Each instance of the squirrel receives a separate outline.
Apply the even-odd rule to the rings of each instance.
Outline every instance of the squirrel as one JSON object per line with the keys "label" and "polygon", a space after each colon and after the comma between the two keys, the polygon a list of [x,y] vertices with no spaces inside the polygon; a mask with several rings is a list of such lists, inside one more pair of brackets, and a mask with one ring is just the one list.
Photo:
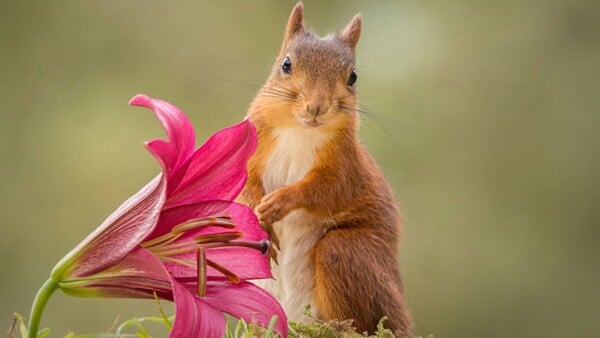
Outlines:
{"label": "squirrel", "polygon": [[273,279],[259,282],[279,300],[291,320],[305,320],[304,309],[308,304],[315,318],[326,320],[352,320],[358,332],[375,332],[381,317],[388,317],[384,325],[401,338],[412,334],[412,321],[405,300],[399,271],[398,250],[401,218],[391,189],[380,170],[357,136],[360,119],[356,93],[355,49],[361,33],[362,17],[358,13],[339,34],[319,37],[303,24],[304,8],[300,1],[293,9],[288,19],[282,46],[270,75],[249,108],[248,117],[257,129],[258,147],[248,163],[248,179],[238,201],[254,209],[278,251],[272,261]]}

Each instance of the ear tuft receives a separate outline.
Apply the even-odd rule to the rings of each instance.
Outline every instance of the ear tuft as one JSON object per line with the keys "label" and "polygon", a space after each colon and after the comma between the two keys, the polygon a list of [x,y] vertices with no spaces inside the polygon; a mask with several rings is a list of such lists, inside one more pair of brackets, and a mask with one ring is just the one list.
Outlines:
{"label": "ear tuft", "polygon": [[285,36],[284,39],[285,42],[289,42],[293,37],[304,30],[303,18],[304,14],[304,7],[302,2],[298,2],[294,7],[290,15],[287,23]]}
{"label": "ear tuft", "polygon": [[339,37],[350,46],[353,51],[355,49],[360,37],[362,26],[362,17],[360,13],[355,15],[351,21],[348,24],[342,31]]}

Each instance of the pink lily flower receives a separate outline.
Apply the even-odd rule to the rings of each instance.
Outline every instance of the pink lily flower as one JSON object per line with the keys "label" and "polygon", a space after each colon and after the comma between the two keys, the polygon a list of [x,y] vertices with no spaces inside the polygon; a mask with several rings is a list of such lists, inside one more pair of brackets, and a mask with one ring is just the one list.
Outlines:
{"label": "pink lily flower", "polygon": [[271,278],[267,252],[269,248],[267,235],[250,209],[233,201],[247,182],[246,163],[256,148],[256,131],[248,119],[216,133],[195,151],[195,133],[189,120],[178,108],[166,102],[143,95],[137,95],[130,101],[130,105],[147,107],[153,110],[166,132],[167,140],[157,139],[146,143],[146,147],[160,163],[162,172],[109,216],[106,221],[95,230],[55,266],[49,279],[36,296],[30,320],[30,338],[35,336],[42,310],[52,292],[57,289],[76,296],[144,298],[160,298],[174,301],[176,306],[175,322],[169,337],[223,337],[226,324],[223,312],[266,327],[273,316],[279,316],[275,329],[281,336],[287,336],[286,316],[278,302],[269,294],[246,280]]}

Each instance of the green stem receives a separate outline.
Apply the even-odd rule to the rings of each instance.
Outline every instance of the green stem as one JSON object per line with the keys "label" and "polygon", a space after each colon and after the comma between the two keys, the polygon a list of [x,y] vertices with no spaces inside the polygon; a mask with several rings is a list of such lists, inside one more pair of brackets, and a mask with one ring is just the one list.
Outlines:
{"label": "green stem", "polygon": [[28,328],[29,332],[28,334],[28,338],[36,338],[38,333],[40,320],[45,307],[50,297],[59,286],[57,282],[50,277],[43,285],[39,290],[36,296],[32,305],[29,321]]}

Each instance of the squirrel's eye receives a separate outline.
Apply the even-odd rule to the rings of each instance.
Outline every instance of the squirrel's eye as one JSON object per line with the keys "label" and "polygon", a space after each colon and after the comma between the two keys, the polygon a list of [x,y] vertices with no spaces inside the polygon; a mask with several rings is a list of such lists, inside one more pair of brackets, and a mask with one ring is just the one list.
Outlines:
{"label": "squirrel's eye", "polygon": [[347,83],[348,86],[353,86],[355,83],[357,79],[357,75],[355,70],[354,69],[352,70]]}
{"label": "squirrel's eye", "polygon": [[292,69],[292,64],[290,58],[286,56],[284,60],[283,61],[281,68],[284,73],[289,74],[291,73]]}

